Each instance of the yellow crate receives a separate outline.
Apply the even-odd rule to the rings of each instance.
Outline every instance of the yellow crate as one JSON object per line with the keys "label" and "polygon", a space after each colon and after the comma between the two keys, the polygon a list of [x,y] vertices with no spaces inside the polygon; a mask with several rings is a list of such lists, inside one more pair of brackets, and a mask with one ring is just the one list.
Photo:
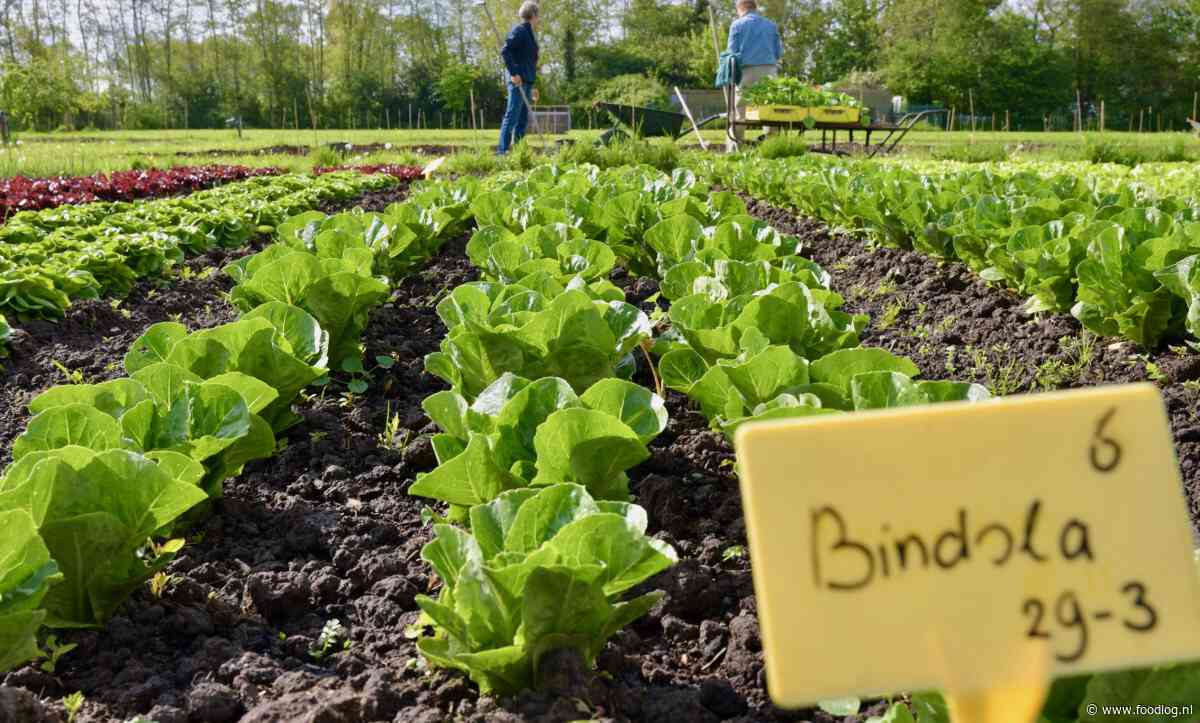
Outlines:
{"label": "yellow crate", "polygon": [[855,124],[859,122],[861,113],[861,109],[844,106],[828,106],[808,109],[812,118],[817,122]]}
{"label": "yellow crate", "polygon": [[767,106],[747,106],[745,116],[747,121],[794,122],[800,123],[809,118],[816,122],[852,124],[860,123],[861,109],[846,106],[806,107],[775,105]]}
{"label": "yellow crate", "polygon": [[747,106],[745,116],[748,121],[803,122],[811,109],[803,107],[778,105],[768,106]]}

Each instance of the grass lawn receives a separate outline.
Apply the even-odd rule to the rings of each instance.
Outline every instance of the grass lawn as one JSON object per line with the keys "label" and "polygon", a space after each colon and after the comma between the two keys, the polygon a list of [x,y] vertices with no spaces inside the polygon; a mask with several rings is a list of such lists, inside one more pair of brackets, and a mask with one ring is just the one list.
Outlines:
{"label": "grass lawn", "polygon": [[[465,130],[244,130],[241,140],[233,130],[131,131],[18,134],[19,144],[0,148],[0,177],[17,176],[83,175],[130,168],[221,163],[282,167],[294,171],[307,171],[314,166],[341,163],[425,163],[429,157],[414,154],[412,146],[451,146],[467,151],[489,154],[496,141],[497,129]],[[907,157],[960,157],[964,160],[995,160],[995,156],[1007,155],[1080,160],[1088,138],[1140,149],[1177,147],[1200,159],[1200,139],[1184,133],[1143,134],[1120,132],[1086,135],[1068,132],[989,132],[918,130],[911,132],[898,148]],[[358,145],[391,144],[393,148],[362,154],[343,155],[324,148],[337,142]],[[279,154],[254,155],[253,151],[276,146],[297,146],[318,149],[303,155]],[[575,130],[568,137],[575,142],[593,142],[600,130]],[[722,130],[707,130],[703,132],[707,143],[720,145],[724,138]],[[531,137],[533,145],[555,145],[562,137]],[[816,144],[821,134],[811,131],[808,136]],[[692,135],[679,142],[694,147]],[[847,140],[846,133],[839,133],[839,142]]]}

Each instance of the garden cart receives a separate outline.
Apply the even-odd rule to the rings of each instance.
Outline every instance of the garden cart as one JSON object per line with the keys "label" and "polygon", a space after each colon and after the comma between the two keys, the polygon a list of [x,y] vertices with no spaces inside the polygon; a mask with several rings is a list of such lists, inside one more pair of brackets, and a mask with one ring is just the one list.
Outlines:
{"label": "garden cart", "polygon": [[[652,109],[636,106],[597,102],[593,107],[609,114],[615,125],[603,133],[597,142],[606,145],[615,139],[632,135],[643,137],[666,137],[676,140],[694,131],[690,123],[685,131],[684,124],[689,121],[688,116],[682,113]],[[711,122],[725,117],[725,113],[716,113],[696,122],[696,129],[702,128]]]}
{"label": "garden cart", "polygon": [[[930,117],[949,112],[944,109],[933,109],[904,115],[898,122],[873,122],[859,117],[857,112],[850,113],[851,109],[837,108],[803,108],[787,106],[774,107],[766,106],[763,113],[757,117],[747,109],[746,118],[738,120],[732,92],[727,97],[727,137],[734,148],[745,141],[738,141],[734,133],[735,128],[778,128],[788,130],[797,130],[802,134],[807,130],[819,130],[822,134],[821,151],[837,153],[837,131],[846,131],[849,135],[849,142],[853,144],[855,131],[865,133],[864,147],[870,159],[881,153],[890,153],[917,124]],[[885,133],[882,139],[873,145],[870,138],[875,133]],[[827,147],[828,133],[832,133],[832,148]],[[844,112],[845,118],[837,117]]]}

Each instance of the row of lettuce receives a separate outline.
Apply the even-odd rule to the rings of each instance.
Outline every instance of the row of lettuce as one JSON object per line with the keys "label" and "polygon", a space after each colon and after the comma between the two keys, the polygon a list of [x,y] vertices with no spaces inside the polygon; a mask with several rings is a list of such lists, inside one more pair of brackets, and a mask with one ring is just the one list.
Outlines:
{"label": "row of lettuce", "polygon": [[0,222],[19,211],[33,211],[65,205],[85,204],[100,201],[130,201],[147,198],[155,198],[193,192],[256,176],[278,175],[281,170],[274,168],[254,168],[238,165],[211,164],[199,166],[178,166],[165,169],[122,170],[88,176],[36,178],[18,176],[0,179]]}
{"label": "row of lettuce", "polygon": [[1027,311],[1071,312],[1087,329],[1104,336],[1122,336],[1146,348],[1187,336],[1194,344],[1200,335],[1200,172],[1194,167],[1166,164],[1133,172],[1123,167],[1064,164],[974,166],[949,163],[833,161],[808,157],[770,161],[761,159],[722,160],[703,164],[716,181],[774,203],[790,206],[833,225],[864,233],[878,244],[916,249],[938,258],[961,260],[987,281],[1003,284],[1028,298]]}
{"label": "row of lettuce", "polygon": [[[443,585],[437,597],[418,597],[428,635],[417,642],[428,662],[465,672],[486,692],[512,693],[537,682],[537,660],[550,648],[572,648],[590,663],[617,629],[648,611],[661,596],[645,583],[677,560],[673,548],[646,535],[647,512],[630,501],[628,469],[650,457],[649,445],[668,425],[663,385],[688,394],[717,426],[729,431],[747,419],[811,415],[952,399],[984,399],[988,392],[977,385],[915,381],[912,362],[857,343],[867,318],[845,314],[824,270],[797,255],[797,241],[748,216],[744,205],[731,193],[712,193],[689,172],[667,176],[649,169],[548,168],[523,176],[497,176],[478,186],[470,207],[478,227],[466,248],[482,279],[455,287],[436,308],[448,331],[439,351],[426,356],[426,369],[452,387],[427,398],[422,406],[441,431],[432,440],[439,465],[414,481],[409,493],[447,504],[448,512],[434,513],[434,539],[422,551]],[[654,338],[654,322],[608,279],[616,264],[661,280],[662,295],[671,302],[668,331]],[[656,379],[654,390],[631,381],[644,364],[640,379]]]}
{"label": "row of lettuce", "polygon": [[349,199],[368,191],[389,188],[400,182],[394,176],[347,171],[318,176],[306,175],[262,176],[181,197],[138,202],[104,202],[17,213],[0,230],[0,311],[14,320],[61,317],[72,300],[126,295],[139,278],[161,274],[188,255],[200,254],[213,247],[240,247],[261,231],[268,231],[291,216],[317,208],[321,204]]}
{"label": "row of lettuce", "polygon": [[393,283],[460,229],[467,205],[447,187],[435,184],[370,220],[368,231],[361,216],[343,216],[326,225],[306,215],[279,226],[277,243],[224,269],[237,282],[231,296],[242,313],[238,321],[191,333],[179,323],[157,323],[133,344],[124,357],[125,377],[101,383],[62,385],[47,390],[30,401],[31,420],[12,446],[13,461],[0,477],[0,523],[7,532],[0,543],[0,672],[39,655],[36,636],[41,625],[64,628],[97,626],[113,615],[125,598],[171,561],[184,544],[180,535],[203,518],[229,478],[250,461],[270,457],[276,449],[276,436],[300,420],[292,407],[304,388],[350,360],[361,360],[361,334],[370,310],[387,299]]}

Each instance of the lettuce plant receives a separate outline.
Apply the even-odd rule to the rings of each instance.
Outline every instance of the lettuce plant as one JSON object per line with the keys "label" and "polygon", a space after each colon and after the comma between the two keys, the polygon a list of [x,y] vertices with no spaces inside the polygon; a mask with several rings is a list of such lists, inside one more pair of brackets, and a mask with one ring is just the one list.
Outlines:
{"label": "lettuce plant", "polygon": [[[1195,254],[1186,257],[1167,267],[1155,272],[1155,277],[1167,291],[1184,300],[1187,306],[1185,326],[1191,337],[1200,338],[1200,267],[1197,263],[1200,256]],[[1197,346],[1196,342],[1189,342],[1193,347]]]}
{"label": "lettuce plant", "polygon": [[688,349],[672,350],[661,359],[660,371],[665,385],[684,393],[700,405],[702,413],[731,437],[736,427],[745,422],[952,401],[980,401],[990,397],[985,387],[975,384],[941,381],[913,381],[919,370],[910,360],[880,349],[864,347],[835,351],[811,363],[783,345],[745,349],[737,358],[719,360],[711,366],[698,354]]}
{"label": "lettuce plant", "polygon": [[[571,288],[548,302],[539,293],[523,291],[511,297],[502,288],[476,295],[473,304],[456,307],[457,318],[450,318],[450,331],[439,351],[425,356],[425,369],[448,382],[454,389],[472,400],[507,371],[530,379],[553,375],[564,379],[579,392],[601,379],[613,376],[630,377],[636,367],[631,351],[650,336],[650,323],[644,312],[622,301],[597,301],[584,291]],[[505,300],[498,309],[495,299]]]}
{"label": "lettuce plant", "polygon": [[0,359],[8,357],[8,345],[12,336],[12,331],[3,314],[0,314]]}
{"label": "lettuce plant", "polygon": [[779,256],[796,253],[798,241],[786,239],[767,223],[747,215],[728,217],[715,226],[706,228],[693,215],[683,214],[664,219],[646,231],[644,241],[656,254],[659,274],[663,275],[673,266],[697,259],[704,261],[719,259],[742,261],[770,260]]}
{"label": "lettuce plant", "polygon": [[37,526],[32,516],[26,510],[11,509],[0,511],[0,528],[5,531],[0,543],[0,674],[41,655],[36,640],[36,634],[47,614],[39,608],[50,587],[62,581],[63,577],[38,533]]}
{"label": "lettuce plant", "polygon": [[785,345],[804,358],[815,358],[836,350],[858,345],[858,335],[868,322],[865,315],[851,315],[841,311],[842,297],[825,289],[813,289],[794,281],[716,302],[708,294],[695,294],[681,298],[673,304],[669,312],[673,329],[687,345],[708,363],[715,363],[716,359],[737,357],[743,349],[766,345]]}
{"label": "lettuce plant", "polygon": [[328,242],[328,246],[318,245],[318,253],[297,250],[282,244],[274,245],[259,253],[239,260],[224,269],[237,283],[229,299],[245,313],[270,301],[296,306],[308,312],[329,335],[329,358],[338,368],[347,359],[360,359],[362,354],[361,339],[370,311],[388,298],[391,289],[385,282],[373,276],[374,254],[365,247],[342,244],[336,236],[331,239],[327,231],[317,235],[317,242]]}
{"label": "lettuce plant", "polygon": [[276,398],[275,390],[257,379],[234,371],[206,381],[180,367],[163,361],[138,371],[133,377],[92,385],[68,385],[51,388],[31,401],[30,408],[35,414],[24,433],[13,443],[14,460],[28,453],[78,445],[97,450],[122,448],[148,454],[163,451],[179,452],[196,464],[195,480],[211,497],[221,497],[223,480],[240,472],[246,462],[271,456],[275,439],[270,427],[258,414]]}
{"label": "lettuce plant", "polygon": [[517,283],[534,273],[544,273],[564,284],[577,276],[589,283],[607,278],[616,264],[616,255],[609,246],[601,242],[587,239],[577,228],[563,224],[548,227],[540,226],[531,227],[518,235],[501,226],[484,227],[475,233],[468,244],[467,251],[472,263],[479,268],[485,278],[506,283]]}
{"label": "lettuce plant", "polygon": [[[190,375],[185,381],[205,380],[236,372],[255,378],[274,390],[275,396],[257,412],[276,434],[300,420],[291,410],[291,405],[302,389],[326,373],[329,346],[328,335],[312,316],[300,309],[280,302],[268,302],[246,314],[238,321],[190,334],[182,324],[164,322],[153,325],[133,345],[123,360],[126,371],[135,376],[156,364],[163,363],[182,369]],[[248,401],[258,403],[265,392],[260,390]]]}
{"label": "lettuce plant", "polygon": [[432,665],[465,671],[484,693],[513,694],[535,683],[540,658],[552,649],[574,648],[591,665],[610,636],[646,612],[662,597],[660,592],[649,592],[625,601],[624,596],[632,588],[675,563],[678,556],[669,545],[645,536],[646,514],[642,508],[628,503],[595,501],[581,485],[561,484],[541,489],[514,489],[470,510],[471,532],[446,524],[434,526],[435,538],[422,549],[422,557],[433,566],[444,585],[437,599],[418,595],[417,602],[435,633],[418,641],[419,650]]}
{"label": "lettuce plant", "polygon": [[314,211],[297,215],[280,224],[277,231],[280,243],[297,250],[310,252],[321,258],[344,258],[348,249],[371,252],[373,272],[396,280],[407,273],[418,263],[435,253],[445,239],[458,232],[464,223],[467,209],[463,190],[452,184],[435,184],[414,194],[405,202],[389,206],[383,214],[365,213],[344,213],[330,216]]}
{"label": "lettuce plant", "polygon": [[[175,475],[190,475],[194,469],[182,455],[163,451],[157,460],[113,446],[99,450],[73,444],[53,449],[24,452],[7,470],[0,482],[0,509],[28,511],[64,576],[63,582],[50,590],[43,600],[48,625],[59,627],[84,627],[103,623],[132,591],[164,567],[182,546],[182,539],[156,546],[149,538],[158,530],[168,526],[189,509],[207,498],[192,479],[180,479]],[[107,444],[99,434],[90,436],[93,443]]]}
{"label": "lettuce plant", "polygon": [[490,502],[507,489],[570,482],[581,484],[596,498],[618,500],[628,499],[628,479],[624,471],[649,457],[647,446],[666,426],[668,419],[663,399],[641,386],[617,378],[602,379],[579,396],[562,378],[549,377],[531,381],[508,373],[486,388],[473,403],[455,391],[438,392],[425,400],[422,406],[443,431],[432,439],[440,466],[431,473],[418,475],[409,493],[463,506]]}

